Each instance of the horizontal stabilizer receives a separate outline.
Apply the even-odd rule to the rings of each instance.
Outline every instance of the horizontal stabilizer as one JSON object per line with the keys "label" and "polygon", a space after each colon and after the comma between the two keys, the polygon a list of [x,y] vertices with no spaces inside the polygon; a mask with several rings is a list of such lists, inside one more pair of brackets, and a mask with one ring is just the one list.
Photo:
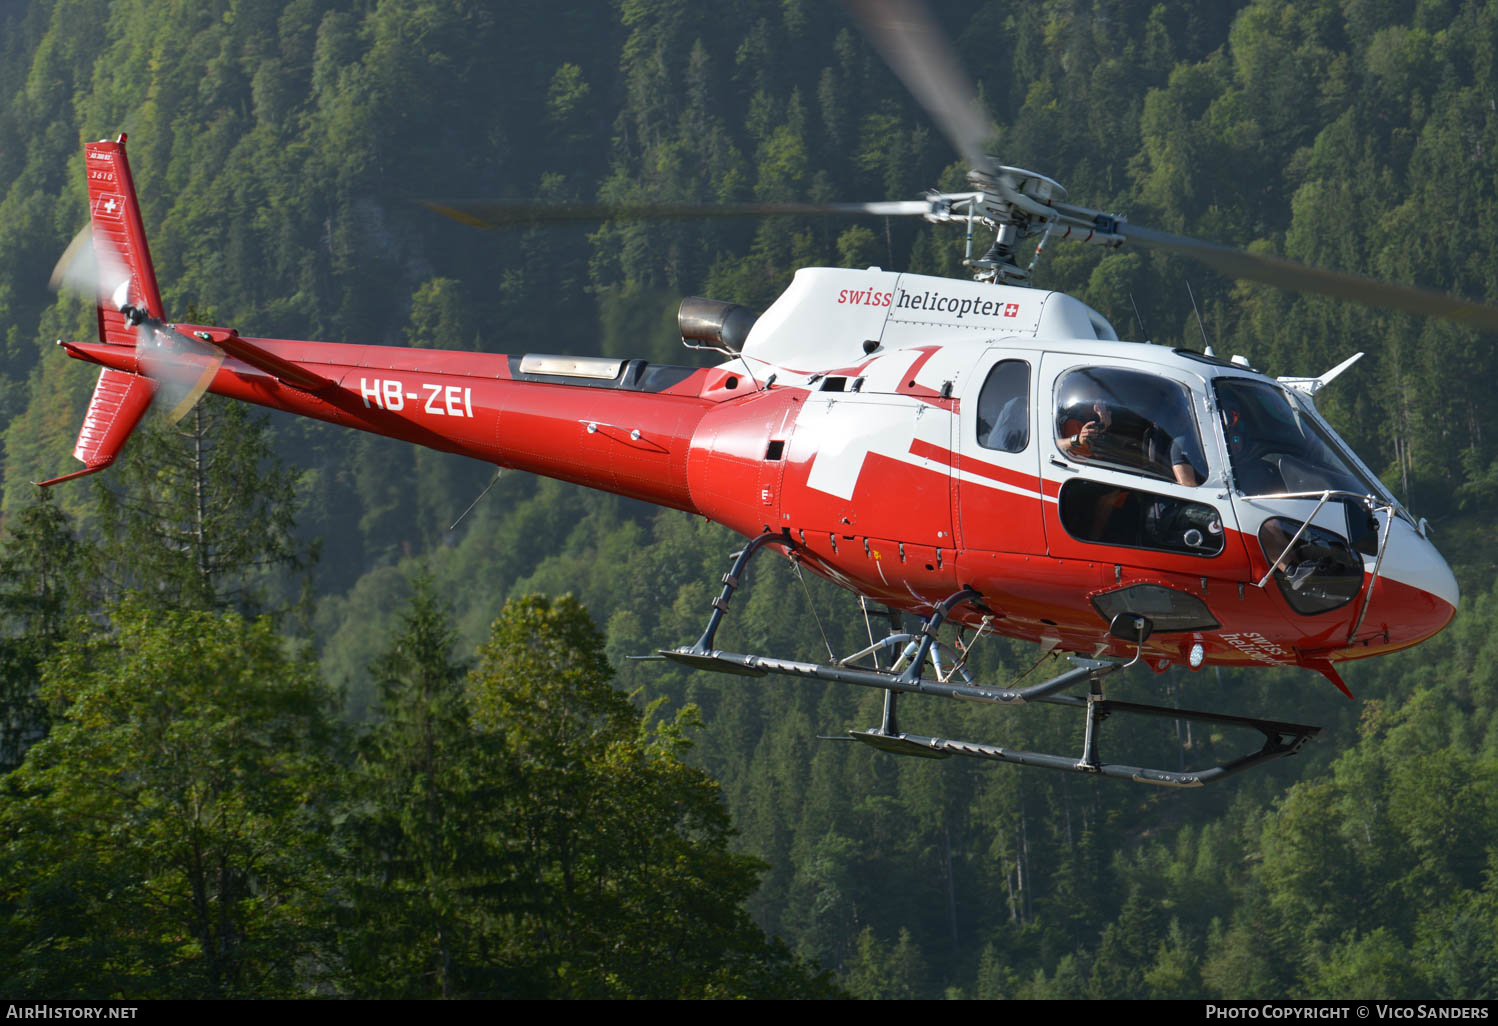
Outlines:
{"label": "horizontal stabilizer", "polygon": [[44,487],[99,471],[112,465],[129,437],[149,407],[156,385],[150,378],[106,367],[101,373],[74,448],[74,456],[86,465],[82,469],[39,483]]}

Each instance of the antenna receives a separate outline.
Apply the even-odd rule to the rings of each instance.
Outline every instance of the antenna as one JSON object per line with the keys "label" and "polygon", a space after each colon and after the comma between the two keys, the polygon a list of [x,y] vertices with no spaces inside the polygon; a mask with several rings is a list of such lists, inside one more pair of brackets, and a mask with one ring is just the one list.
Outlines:
{"label": "antenna", "polygon": [[1215,355],[1205,333],[1204,325],[1188,279],[1186,283],[1188,292],[1204,343],[1204,355],[1211,356]]}
{"label": "antenna", "polygon": [[1129,296],[1139,331],[1140,339],[1143,340],[1147,339],[1147,333],[1143,326],[1142,319],[1138,310],[1132,291],[1130,291]]}
{"label": "antenna", "polygon": [[447,531],[452,532],[499,481],[503,473],[504,468],[499,466],[493,479],[453,523]]}

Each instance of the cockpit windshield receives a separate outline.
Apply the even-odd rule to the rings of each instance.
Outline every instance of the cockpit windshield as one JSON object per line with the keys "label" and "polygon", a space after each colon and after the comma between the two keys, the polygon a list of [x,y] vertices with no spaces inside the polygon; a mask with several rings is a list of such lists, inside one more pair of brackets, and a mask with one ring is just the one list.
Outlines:
{"label": "cockpit windshield", "polygon": [[1218,377],[1214,384],[1235,485],[1248,496],[1333,490],[1380,497],[1387,495],[1381,485],[1346,457],[1332,435],[1300,402],[1276,385],[1243,377]]}

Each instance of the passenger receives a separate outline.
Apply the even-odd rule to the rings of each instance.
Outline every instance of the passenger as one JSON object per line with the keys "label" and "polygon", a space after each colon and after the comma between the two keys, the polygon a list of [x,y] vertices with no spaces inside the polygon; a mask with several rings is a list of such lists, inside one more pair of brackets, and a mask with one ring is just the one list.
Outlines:
{"label": "passenger", "polygon": [[1028,396],[1022,395],[1010,398],[1006,401],[997,419],[996,423],[982,444],[988,448],[1011,453],[1022,452],[1028,445]]}
{"label": "passenger", "polygon": [[1190,488],[1201,484],[1205,476],[1203,469],[1204,461],[1197,450],[1194,438],[1189,435],[1177,435],[1171,441],[1168,454],[1168,465],[1176,483]]}
{"label": "passenger", "polygon": [[1106,403],[1098,402],[1079,412],[1075,411],[1068,417],[1064,417],[1058,434],[1061,438],[1060,447],[1070,455],[1081,459],[1094,460],[1093,447],[1102,441],[1113,424],[1112,413]]}
{"label": "passenger", "polygon": [[[1136,467],[1152,470],[1168,468],[1169,475],[1180,485],[1191,487],[1199,485],[1205,477],[1203,461],[1192,433],[1174,435],[1151,423],[1138,440],[1112,436],[1113,414],[1106,403],[1093,403],[1091,408],[1064,418],[1061,426],[1059,447],[1073,458],[1090,461],[1118,463],[1131,469]],[[1172,438],[1168,446],[1162,444],[1165,437]]]}

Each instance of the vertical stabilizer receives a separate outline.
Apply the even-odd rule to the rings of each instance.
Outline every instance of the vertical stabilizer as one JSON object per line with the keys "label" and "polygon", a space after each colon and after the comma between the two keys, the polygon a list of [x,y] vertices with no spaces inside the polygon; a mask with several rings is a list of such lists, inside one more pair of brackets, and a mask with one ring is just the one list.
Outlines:
{"label": "vertical stabilizer", "polygon": [[128,280],[99,309],[99,338],[101,342],[133,346],[137,343],[134,330],[119,311],[125,305],[137,308],[153,318],[164,319],[164,313],[125,148],[126,138],[122,133],[116,141],[101,140],[84,145],[91,220],[95,250],[100,264],[119,262],[128,273]]}
{"label": "vertical stabilizer", "polygon": [[[136,329],[121,308],[131,308],[150,318],[163,319],[164,314],[125,148],[126,136],[122,133],[117,140],[86,143],[85,157],[96,279],[104,280],[103,268],[118,268],[118,283],[111,277],[104,289],[112,294],[97,299],[98,334],[100,342],[134,348],[137,343]],[[85,468],[39,483],[46,486],[105,469],[112,464],[149,407],[157,387],[151,378],[107,367],[102,370],[75,446],[74,455]]]}

